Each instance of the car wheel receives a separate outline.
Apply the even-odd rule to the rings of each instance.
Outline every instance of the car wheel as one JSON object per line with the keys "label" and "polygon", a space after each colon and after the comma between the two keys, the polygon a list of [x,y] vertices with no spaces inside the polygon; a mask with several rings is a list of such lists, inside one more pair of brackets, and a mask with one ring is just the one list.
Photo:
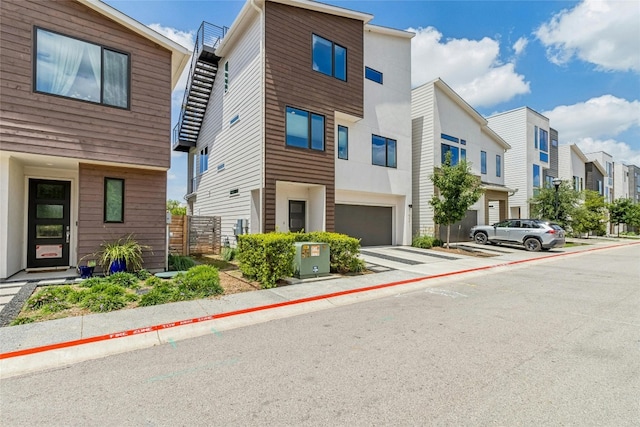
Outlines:
{"label": "car wheel", "polygon": [[475,243],[483,245],[487,243],[488,239],[488,237],[486,233],[482,232],[478,232],[474,235],[474,239]]}
{"label": "car wheel", "polygon": [[527,238],[524,242],[525,249],[528,251],[532,251],[536,252],[541,250],[542,248],[540,241],[535,238],[531,237],[532,238]]}

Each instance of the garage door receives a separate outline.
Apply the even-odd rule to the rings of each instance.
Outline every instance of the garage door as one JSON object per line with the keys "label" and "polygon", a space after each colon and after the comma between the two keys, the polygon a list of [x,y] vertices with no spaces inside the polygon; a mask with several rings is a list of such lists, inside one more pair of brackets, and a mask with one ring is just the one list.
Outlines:
{"label": "garage door", "polygon": [[392,245],[392,208],[388,207],[353,205],[343,205],[337,204],[335,212],[335,228],[336,232],[346,234],[361,239],[361,245],[365,246]]}

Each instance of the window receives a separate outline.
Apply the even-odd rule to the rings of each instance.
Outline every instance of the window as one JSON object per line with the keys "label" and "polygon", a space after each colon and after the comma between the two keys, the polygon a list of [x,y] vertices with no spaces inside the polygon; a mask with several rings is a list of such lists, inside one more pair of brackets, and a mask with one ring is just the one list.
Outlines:
{"label": "window", "polygon": [[374,82],[381,84],[383,84],[383,73],[368,67],[365,67],[365,78]]}
{"label": "window", "polygon": [[539,149],[538,148],[539,128],[536,126],[534,126],[534,148],[537,149]]}
{"label": "window", "polygon": [[105,177],[104,182],[104,223],[120,223],[124,222],[124,179],[114,178],[109,178]]}
{"label": "window", "polygon": [[545,162],[548,163],[549,161],[549,157],[548,153],[545,153],[541,151],[539,157],[541,162]]}
{"label": "window", "polygon": [[320,151],[324,151],[325,120],[324,116],[291,107],[286,107],[286,146],[311,149]]}
{"label": "window", "polygon": [[466,160],[466,149],[462,148],[460,150],[460,159],[462,160]]}
{"label": "window", "polygon": [[129,86],[130,82],[129,55],[97,45],[37,28],[36,33],[36,54],[34,83],[35,91],[122,108],[129,108]]}
{"label": "window", "polygon": [[552,139],[551,144],[552,142],[552,146],[556,147],[558,146],[558,142],[557,139]]}
{"label": "window", "polygon": [[501,177],[501,168],[502,170],[501,163],[501,155],[496,155],[496,177]]}
{"label": "window", "polygon": [[397,144],[396,140],[391,139],[375,135],[372,135],[372,164],[376,165],[389,167],[393,168],[397,168]]}
{"label": "window", "polygon": [[533,167],[533,187],[535,188],[539,188],[541,183],[540,169],[539,165],[534,164]]}
{"label": "window", "polygon": [[573,189],[576,191],[580,191],[582,190],[580,186],[580,178],[577,176],[573,176]]}
{"label": "window", "polygon": [[544,130],[545,129],[540,129],[540,133],[539,142],[540,151],[543,152],[548,153],[549,149],[548,131]]}
{"label": "window", "polygon": [[460,142],[461,145],[466,145],[467,142],[465,141],[467,140],[461,139]]}
{"label": "window", "polygon": [[[457,165],[459,161],[459,151],[458,147],[457,147],[442,143],[441,146],[441,164],[445,164],[446,160],[446,156],[449,151],[451,154],[451,166]],[[465,151],[465,158],[466,156],[466,149]]]}
{"label": "window", "polygon": [[453,142],[458,143],[459,141],[459,139],[453,136],[448,135],[443,133],[441,133],[441,139],[442,139]]}
{"label": "window", "polygon": [[224,65],[224,93],[226,93],[228,92],[229,82],[229,64],[227,60]]}
{"label": "window", "polygon": [[346,81],[346,57],[347,53],[346,48],[314,34],[312,36],[312,68],[314,70],[341,80]]}
{"label": "window", "polygon": [[208,146],[203,148],[200,152],[199,159],[199,174],[201,174],[207,171],[208,169]]}
{"label": "window", "polygon": [[545,187],[548,188],[553,188],[554,186],[553,181],[554,177],[546,175],[544,179],[545,179]]}
{"label": "window", "polygon": [[348,128],[344,126],[338,125],[338,158],[348,160]]}
{"label": "window", "polygon": [[485,151],[481,151],[481,174],[487,174],[487,154]]}

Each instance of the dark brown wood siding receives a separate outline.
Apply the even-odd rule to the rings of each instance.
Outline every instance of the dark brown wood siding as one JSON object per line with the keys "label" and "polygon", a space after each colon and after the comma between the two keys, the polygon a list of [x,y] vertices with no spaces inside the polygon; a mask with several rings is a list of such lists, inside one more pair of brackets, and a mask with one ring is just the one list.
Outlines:
{"label": "dark brown wood siding", "polygon": [[[276,181],[285,181],[324,185],[326,189],[326,229],[333,232],[335,212],[335,175],[334,112],[338,111],[359,117],[363,117],[363,21],[356,20],[266,1],[265,7],[265,185],[263,209],[264,231],[275,231]],[[325,152],[287,147],[285,143],[285,114],[286,106],[298,108],[325,116]],[[342,81],[312,70],[312,34],[316,34],[347,48],[347,81]]]}
{"label": "dark brown wood siding", "polygon": [[[1,0],[0,7],[2,22],[0,29],[1,56],[0,65],[0,142],[3,150],[76,158],[83,160],[96,160],[166,168],[170,167],[171,53],[158,45],[72,0],[44,1],[22,0]],[[34,38],[36,26],[130,54],[131,81],[130,86],[130,109],[121,109],[35,92],[33,86]]]}
{"label": "dark brown wood siding", "polygon": [[[144,268],[151,270],[164,270],[165,264],[166,236],[166,172],[140,169],[110,167],[81,163],[79,167],[79,192],[78,235],[78,259],[97,251],[102,242],[114,240],[133,233],[137,241],[151,247],[152,251],[144,251]],[[124,223],[104,223],[104,181],[105,177],[125,179]]]}

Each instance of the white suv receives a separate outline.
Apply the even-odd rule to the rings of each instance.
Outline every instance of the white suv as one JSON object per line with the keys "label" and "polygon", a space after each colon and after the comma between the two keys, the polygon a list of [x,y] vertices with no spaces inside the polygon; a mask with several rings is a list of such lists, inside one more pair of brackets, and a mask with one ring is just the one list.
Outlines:
{"label": "white suv", "polygon": [[565,231],[557,224],[548,221],[536,219],[509,219],[491,225],[475,226],[471,229],[470,236],[477,244],[498,244],[502,243],[509,244],[522,244],[529,251],[533,251],[548,250],[552,248],[565,246]]}

